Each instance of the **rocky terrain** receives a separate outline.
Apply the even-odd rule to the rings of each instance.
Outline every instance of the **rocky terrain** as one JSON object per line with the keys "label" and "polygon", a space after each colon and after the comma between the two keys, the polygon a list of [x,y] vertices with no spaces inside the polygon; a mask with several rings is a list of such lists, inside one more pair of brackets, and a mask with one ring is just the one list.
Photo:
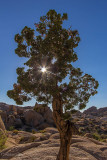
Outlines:
{"label": "rocky terrain", "polygon": [[[6,134],[6,138],[1,136],[0,145],[6,142],[2,149],[1,145],[0,159],[11,160],[25,160],[29,159],[34,160],[55,160],[59,149],[59,134],[57,130],[53,121],[51,109],[45,105],[36,104],[34,108],[29,106],[25,107],[14,106],[12,105],[8,105],[4,103],[0,103],[0,114],[2,119],[5,125],[1,127],[6,127],[7,131]],[[82,113],[78,111],[77,113],[72,115],[71,121],[75,123],[81,135],[74,135],[71,142],[70,155],[70,160],[107,160],[107,124],[107,107],[98,109],[93,106]]]}
{"label": "rocky terrain", "polygon": [[20,130],[28,131],[32,131],[32,129],[37,130],[43,129],[50,126],[53,127],[55,126],[52,116],[52,112],[50,108],[44,105],[36,104],[34,109],[34,107],[26,106],[28,107],[21,107],[12,105],[8,105],[4,103],[0,103],[0,114],[3,121],[7,130],[12,130],[12,128],[14,128]]}
{"label": "rocky terrain", "polygon": [[94,106],[86,110],[82,113],[78,111],[75,115],[73,115],[72,119],[79,129],[79,130],[83,136],[84,135],[87,133],[87,137],[88,135],[89,137],[94,138],[98,140],[102,140],[107,141],[107,107],[102,108],[98,109]]}
{"label": "rocky terrain", "polygon": [[[10,105],[8,105],[4,103],[0,103],[0,114],[7,130],[11,130],[15,129],[25,131],[30,131],[35,130],[35,131],[44,129],[47,127],[55,127],[55,125],[52,116],[52,112],[50,108],[44,105],[38,104],[35,105],[35,107],[28,106],[26,107],[22,107]],[[99,135],[101,136],[100,139],[107,139],[107,107],[102,108],[98,109],[94,106],[84,111],[83,113],[79,111],[76,114],[72,115],[71,119],[76,125],[82,135],[86,134],[87,132],[87,136],[88,136],[92,137],[92,133],[96,139],[99,139]]]}
{"label": "rocky terrain", "polygon": [[[39,132],[34,133],[34,134],[23,131],[13,132],[12,131],[8,132],[8,138],[6,143],[7,147],[7,148],[0,152],[0,159],[4,160],[2,159],[9,160],[7,159],[14,160],[39,160],[55,160],[59,149],[59,134],[56,128],[51,128],[49,127]],[[107,145],[106,143],[97,141],[87,137],[82,136],[78,136],[74,135],[72,139],[70,150],[70,160],[107,160]]]}
{"label": "rocky terrain", "polygon": [[[45,105],[38,104],[36,103],[35,107],[28,106],[26,107],[22,107],[10,105],[8,105],[4,103],[0,103],[0,114],[7,130],[13,130],[15,129],[23,131],[29,131],[29,132],[41,130],[45,129],[47,127],[55,127],[55,125],[52,116],[52,112],[50,108]],[[92,106],[92,107],[84,111],[83,113],[79,111],[75,114],[72,115],[71,120],[72,121],[75,123],[81,135],[86,135],[91,138],[95,138],[97,140],[101,140],[106,142],[107,136],[107,107],[102,108],[98,109],[94,106]]]}

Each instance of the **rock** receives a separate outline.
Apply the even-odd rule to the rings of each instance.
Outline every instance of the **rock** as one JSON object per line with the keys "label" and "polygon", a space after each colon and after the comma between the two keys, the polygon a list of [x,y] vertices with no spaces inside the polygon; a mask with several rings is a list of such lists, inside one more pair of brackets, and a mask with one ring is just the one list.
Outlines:
{"label": "rock", "polygon": [[57,129],[52,127],[49,127],[45,129],[45,131],[52,134],[59,133]]}
{"label": "rock", "polygon": [[16,118],[15,121],[15,128],[20,128],[24,125],[23,124],[20,118]]}
{"label": "rock", "polygon": [[24,111],[25,110],[21,108],[17,108],[17,114],[19,115],[23,115]]}
{"label": "rock", "polygon": [[4,123],[2,120],[1,115],[0,117],[0,130],[1,128],[4,132],[6,129]]}
{"label": "rock", "polygon": [[43,116],[46,122],[50,124],[54,124],[52,113],[51,109],[49,107],[48,106],[46,111],[45,111]]}
{"label": "rock", "polygon": [[[36,129],[35,130],[39,129],[41,130],[47,127],[55,127],[54,121],[53,120],[52,111],[49,107],[44,104],[38,104],[36,103],[35,107],[28,106],[24,107],[11,105],[8,105],[4,103],[0,103],[0,114],[7,130],[9,127],[13,126],[17,129],[28,131],[32,131],[32,129]],[[79,111],[75,114],[72,115],[71,122],[75,122],[74,123],[78,129],[82,131],[81,134],[83,135],[87,133],[93,134],[94,133],[98,132],[99,135],[103,134],[106,135],[107,133],[107,107],[102,108],[98,109],[94,106],[84,111],[83,113]]]}
{"label": "rock", "polygon": [[7,128],[8,128],[15,125],[15,119],[14,115],[9,115],[7,121]]}
{"label": "rock", "polygon": [[5,103],[0,103],[0,110],[5,111],[7,111],[9,107],[9,105]]}
{"label": "rock", "polygon": [[[53,121],[53,115],[52,115],[52,112],[51,109],[47,106],[45,104],[42,105],[41,104],[38,104],[36,103],[35,107],[34,108],[35,111],[38,113],[40,113],[43,116],[45,122],[46,122],[45,124],[42,125],[45,126],[46,125],[48,127],[48,126],[55,126],[54,121]],[[46,123],[48,123],[46,124]],[[49,125],[48,124],[49,124]],[[44,127],[43,128],[44,128]],[[46,128],[46,127],[45,128]]]}
{"label": "rock", "polygon": [[93,138],[93,137],[90,133],[86,133],[84,136],[89,138]]}
{"label": "rock", "polygon": [[17,115],[17,110],[16,106],[12,105],[9,105],[8,111],[7,109],[8,114],[12,114]]}
{"label": "rock", "polygon": [[36,127],[45,121],[44,120],[44,119],[41,114],[38,113],[33,110],[26,110],[24,113],[25,120],[27,125],[31,125],[32,127]]}
{"label": "rock", "polygon": [[8,122],[7,121],[7,115],[6,111],[0,110],[0,115],[4,123]]}
{"label": "rock", "polygon": [[[55,160],[59,150],[60,143],[58,133],[57,133],[50,135],[50,138],[45,135],[40,134],[42,133],[37,133],[37,136],[36,138],[40,137],[38,140],[38,142],[25,143],[27,141],[26,137],[25,139],[24,144],[17,144],[11,147],[9,147],[0,152],[0,157],[1,159],[5,159],[18,160],[18,159],[22,160],[26,159],[37,160],[43,159],[41,160]],[[70,160],[85,160],[83,159],[92,160],[106,160],[107,154],[107,147],[106,143],[95,141],[94,141],[90,138],[79,136],[73,136],[71,141],[70,152],[69,157],[70,155]],[[25,137],[29,133],[21,132],[20,131],[20,135],[24,134],[22,135]],[[48,128],[47,131],[54,131],[57,129],[53,128]],[[30,133],[28,137],[32,136]],[[35,135],[32,135],[35,136],[36,134]]]}
{"label": "rock", "polygon": [[48,127],[49,127],[51,126],[47,123],[45,122],[41,124],[40,124],[38,128],[40,130],[42,130]]}
{"label": "rock", "polygon": [[91,107],[83,112],[84,114],[97,115],[97,108],[94,106]]}
{"label": "rock", "polygon": [[56,134],[52,134],[50,137],[50,139],[60,139],[60,137],[59,133],[54,133]]}

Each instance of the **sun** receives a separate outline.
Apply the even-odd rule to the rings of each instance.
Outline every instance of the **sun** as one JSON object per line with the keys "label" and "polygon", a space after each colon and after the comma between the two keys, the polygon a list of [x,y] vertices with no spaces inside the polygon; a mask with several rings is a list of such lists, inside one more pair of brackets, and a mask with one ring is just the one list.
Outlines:
{"label": "sun", "polygon": [[42,68],[41,69],[41,70],[43,73],[46,72],[46,68],[44,67]]}

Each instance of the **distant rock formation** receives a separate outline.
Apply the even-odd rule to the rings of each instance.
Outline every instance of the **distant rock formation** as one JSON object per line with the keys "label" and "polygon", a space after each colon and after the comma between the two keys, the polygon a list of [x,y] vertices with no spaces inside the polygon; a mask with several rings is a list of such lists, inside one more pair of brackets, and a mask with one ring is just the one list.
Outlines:
{"label": "distant rock formation", "polygon": [[107,116],[107,107],[102,108],[98,109],[96,108],[98,107],[93,106],[83,112],[83,114],[88,115],[102,117],[103,116]]}
{"label": "distant rock formation", "polygon": [[[25,131],[40,130],[44,129],[48,127],[55,127],[55,126],[52,115],[52,110],[47,106],[43,104],[37,104],[33,107],[29,106],[23,107],[11,105],[8,105],[4,103],[0,103],[0,116],[1,116],[6,128],[7,129],[11,129],[9,128],[13,127],[16,129]],[[79,111],[75,114],[71,116],[73,117],[70,119],[75,121],[74,122],[80,130],[84,133],[90,133],[98,131],[99,134],[107,134],[107,107],[102,108],[98,109],[94,106],[91,107],[83,112],[83,113]]]}
{"label": "distant rock formation", "polygon": [[85,114],[97,115],[97,107],[93,106],[83,112]]}
{"label": "distant rock formation", "polygon": [[55,127],[55,125],[52,116],[52,112],[50,108],[45,105],[37,104],[33,107],[29,106],[25,107],[16,106],[12,105],[8,105],[4,103],[0,103],[0,116],[1,116],[4,123],[6,127],[6,129],[9,129],[10,127],[14,127],[14,128],[22,130],[31,131],[33,129],[43,129],[50,126],[51,127]]}

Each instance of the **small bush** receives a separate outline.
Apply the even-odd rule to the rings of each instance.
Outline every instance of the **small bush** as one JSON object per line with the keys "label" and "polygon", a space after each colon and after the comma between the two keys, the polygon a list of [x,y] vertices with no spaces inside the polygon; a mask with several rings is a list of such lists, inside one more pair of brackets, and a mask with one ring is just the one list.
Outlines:
{"label": "small bush", "polygon": [[5,144],[7,139],[6,135],[4,135],[1,131],[0,134],[0,149],[4,149],[5,148]]}
{"label": "small bush", "polygon": [[9,131],[13,131],[15,129],[14,126],[10,126],[9,129]]}
{"label": "small bush", "polygon": [[36,138],[37,137],[34,136],[30,137],[30,142],[34,142]]}
{"label": "small bush", "polygon": [[45,133],[47,131],[43,130],[38,131],[41,133]]}
{"label": "small bush", "polygon": [[93,133],[92,135],[94,139],[99,140],[100,140],[100,135],[97,133]]}
{"label": "small bush", "polygon": [[13,130],[14,135],[15,134],[18,134],[18,130]]}
{"label": "small bush", "polygon": [[107,135],[103,134],[101,136],[102,139],[107,139]]}
{"label": "small bush", "polygon": [[22,136],[20,139],[20,143],[30,143],[35,141],[36,137],[35,136],[27,137]]}
{"label": "small bush", "polygon": [[39,133],[37,131],[33,130],[32,129],[32,134],[34,134]]}

